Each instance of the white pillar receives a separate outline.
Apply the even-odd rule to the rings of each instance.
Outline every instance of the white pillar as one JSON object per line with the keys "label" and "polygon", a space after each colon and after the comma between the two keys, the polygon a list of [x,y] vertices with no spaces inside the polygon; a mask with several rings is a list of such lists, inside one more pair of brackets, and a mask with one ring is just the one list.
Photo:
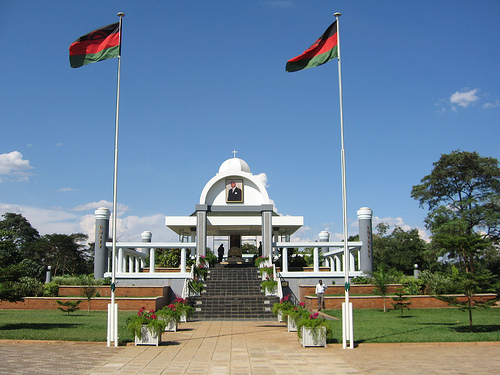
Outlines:
{"label": "white pillar", "polygon": [[181,256],[180,271],[181,273],[185,273],[186,271],[186,248],[182,248],[181,251]]}
{"label": "white pillar", "polygon": [[313,263],[314,261],[313,268],[313,272],[319,272],[319,250],[316,246],[313,250]]}
{"label": "white pillar", "polygon": [[284,247],[282,251],[282,272],[288,272],[288,248],[286,247]]}
{"label": "white pillar", "polygon": [[118,265],[118,272],[123,272],[123,250],[124,249],[120,248],[118,250],[118,256],[117,263],[114,263]]}
{"label": "white pillar", "polygon": [[155,250],[156,249],[152,248],[150,250],[150,273],[155,273]]}
{"label": "white pillar", "polygon": [[134,268],[134,257],[133,257],[129,255],[128,258],[128,272],[131,273],[133,272]]}

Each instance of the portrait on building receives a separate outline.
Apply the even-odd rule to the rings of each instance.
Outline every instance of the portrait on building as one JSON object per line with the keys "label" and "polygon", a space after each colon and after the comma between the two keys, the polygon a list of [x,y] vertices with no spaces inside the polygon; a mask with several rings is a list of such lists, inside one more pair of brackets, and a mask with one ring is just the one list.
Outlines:
{"label": "portrait on building", "polygon": [[242,203],[243,201],[243,180],[241,179],[227,179],[226,182],[226,202],[231,203]]}

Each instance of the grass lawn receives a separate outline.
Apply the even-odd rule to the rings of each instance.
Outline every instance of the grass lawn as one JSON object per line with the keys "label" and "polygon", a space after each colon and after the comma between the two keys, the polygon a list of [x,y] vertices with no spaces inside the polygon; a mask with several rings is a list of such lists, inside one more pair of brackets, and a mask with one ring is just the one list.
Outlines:
{"label": "grass lawn", "polygon": [[[413,342],[449,342],[500,341],[500,308],[493,308],[473,311],[474,332],[468,332],[468,314],[457,309],[413,309],[405,312],[402,318],[399,311],[389,310],[386,314],[379,310],[355,309],[353,313],[354,325],[354,338],[356,343],[390,343]],[[48,340],[105,342],[107,331],[107,312],[95,311],[89,314],[85,311],[77,311],[68,315],[58,310],[0,310],[0,339],[23,340]],[[342,342],[341,310],[325,310],[326,313],[339,319],[338,321],[330,321],[333,333],[328,342]],[[124,342],[133,341],[133,337],[126,329],[126,320],[129,316],[136,315],[136,311],[120,311],[119,316],[119,341]]]}
{"label": "grass lawn", "polygon": [[[77,341],[104,342],[107,340],[107,311],[91,311],[90,314],[81,310],[68,314],[58,310],[0,310],[0,339],[23,340],[44,340]],[[122,311],[118,313],[119,323],[119,340],[122,342],[129,341],[133,341],[134,337],[126,330],[126,320],[129,316],[137,314],[137,312],[131,311]]]}
{"label": "grass lawn", "polygon": [[[404,317],[399,311],[389,310],[385,314],[382,310],[372,309],[354,309],[353,314],[354,339],[356,343],[444,342],[500,341],[500,308],[480,309],[473,311],[474,332],[469,332],[469,326],[468,313],[453,308],[445,309],[412,309],[404,312]],[[341,310],[325,310],[324,312],[339,319],[338,321],[330,321],[332,326],[332,342],[342,342],[342,329]]]}

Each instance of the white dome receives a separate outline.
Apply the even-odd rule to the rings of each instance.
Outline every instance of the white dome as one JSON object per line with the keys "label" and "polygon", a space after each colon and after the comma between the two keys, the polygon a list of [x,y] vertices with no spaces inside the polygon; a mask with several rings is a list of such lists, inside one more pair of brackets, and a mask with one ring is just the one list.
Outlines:
{"label": "white dome", "polygon": [[239,172],[246,172],[251,173],[250,169],[248,165],[244,160],[237,158],[230,158],[222,163],[219,169],[219,173],[233,172],[236,174]]}

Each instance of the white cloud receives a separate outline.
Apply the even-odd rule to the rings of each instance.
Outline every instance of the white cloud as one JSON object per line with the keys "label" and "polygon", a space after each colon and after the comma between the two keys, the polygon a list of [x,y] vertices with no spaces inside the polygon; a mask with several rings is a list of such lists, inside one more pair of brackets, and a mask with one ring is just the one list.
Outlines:
{"label": "white cloud", "polygon": [[259,180],[264,186],[266,188],[267,188],[271,185],[268,185],[268,178],[266,174],[267,173],[261,173],[258,175],[257,176]]}
{"label": "white cloud", "polygon": [[[14,151],[9,153],[0,154],[0,175],[5,175],[10,177],[9,180],[26,181],[32,173],[27,172],[27,171],[34,168],[30,164],[29,160],[23,159],[23,155],[18,151]],[[0,182],[2,182],[1,178]]]}
{"label": "white cloud", "polygon": [[461,107],[466,108],[471,104],[476,103],[479,99],[479,98],[476,94],[478,93],[479,89],[472,89],[474,90],[467,91],[463,91],[461,92],[457,91],[451,95],[450,100],[451,105],[456,105]]}
{"label": "white cloud", "polygon": [[68,188],[62,188],[57,191],[59,192],[67,192],[76,191],[76,189],[67,187]]}
{"label": "white cloud", "polygon": [[500,100],[497,99],[492,102],[488,102],[483,105],[482,107],[485,109],[489,109],[493,108],[500,107]]}
{"label": "white cloud", "polygon": [[[0,216],[8,212],[22,214],[41,235],[56,233],[60,234],[83,233],[89,236],[88,242],[93,242],[95,237],[95,218],[93,213],[89,214],[79,214],[74,212],[74,210],[66,210],[59,208],[52,208],[48,209],[44,208],[12,204],[8,204],[0,203]],[[136,216],[129,216],[119,217],[117,221],[117,237],[118,241],[141,241],[141,232],[150,230],[153,234],[153,241],[158,242],[169,242],[178,240],[177,235],[165,226],[165,215],[161,214],[156,214],[149,216],[142,217]],[[113,228],[110,223],[110,235]]]}
{"label": "white cloud", "polygon": [[[79,205],[73,208],[73,211],[84,211],[95,210],[102,207],[109,208],[107,209],[112,210],[113,206],[113,204],[114,203],[103,200],[96,202],[91,202],[81,205]],[[126,205],[118,203],[117,206],[118,216],[122,216],[125,212],[129,210],[129,207]]]}

